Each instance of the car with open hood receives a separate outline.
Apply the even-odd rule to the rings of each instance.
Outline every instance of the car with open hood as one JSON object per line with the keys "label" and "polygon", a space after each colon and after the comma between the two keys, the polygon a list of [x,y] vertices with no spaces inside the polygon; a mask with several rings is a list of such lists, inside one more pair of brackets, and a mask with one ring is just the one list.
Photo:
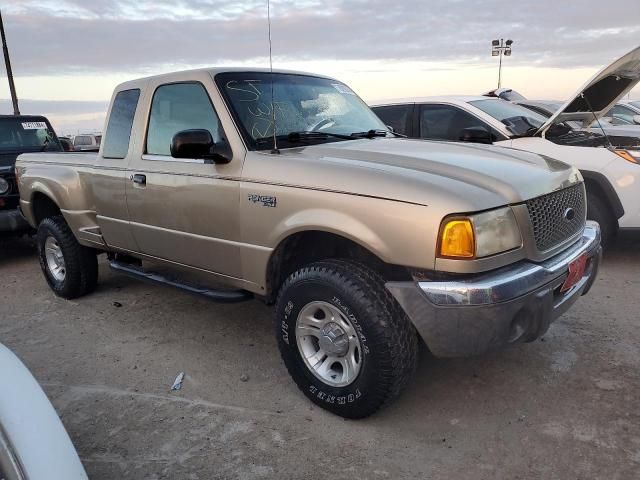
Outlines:
{"label": "car with open hood", "polygon": [[135,80],[115,88],[99,153],[20,155],[17,164],[22,210],[37,233],[40,261],[47,284],[60,297],[73,298],[91,293],[98,281],[97,254],[106,253],[111,267],[120,273],[171,286],[221,302],[241,302],[255,297],[275,306],[275,333],[284,364],[301,391],[319,406],[344,417],[361,418],[373,413],[399,395],[416,367],[420,337],[434,355],[444,357],[472,355],[537,338],[593,284],[601,257],[598,224],[586,221],[586,195],[582,176],[575,168],[553,158],[507,148],[410,140],[392,133],[348,86],[333,78],[297,72],[242,69],[204,69]]}
{"label": "car with open hood", "polygon": [[549,117],[496,97],[468,96],[425,97],[378,102],[372,108],[385,123],[394,127],[394,131],[416,138],[492,144],[535,153],[559,159],[577,167],[585,179],[588,197],[588,217],[600,223],[604,241],[608,240],[620,229],[640,228],[640,154],[637,138],[617,139],[625,145],[616,149],[604,134],[593,131],[574,130],[567,122],[576,122],[586,129],[596,120],[605,116],[617,102],[636,86],[640,78],[640,46],[601,70]]}

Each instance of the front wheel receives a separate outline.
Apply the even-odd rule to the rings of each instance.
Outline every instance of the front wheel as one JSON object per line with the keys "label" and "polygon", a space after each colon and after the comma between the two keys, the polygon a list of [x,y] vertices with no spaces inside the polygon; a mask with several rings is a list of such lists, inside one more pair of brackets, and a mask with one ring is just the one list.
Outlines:
{"label": "front wheel", "polygon": [[97,284],[98,272],[97,256],[95,251],[79,244],[62,216],[46,218],[39,225],[36,238],[38,248],[40,264],[48,284],[55,294],[63,298],[70,299],[82,296],[94,290]]}
{"label": "front wheel", "polygon": [[276,306],[278,343],[283,360],[290,374],[303,393],[316,404],[338,415],[348,418],[361,418],[369,416],[398,396],[408,382],[417,362],[418,341],[416,332],[409,320],[384,286],[384,279],[364,265],[348,261],[329,260],[312,264],[297,271],[288,278],[281,289]]}

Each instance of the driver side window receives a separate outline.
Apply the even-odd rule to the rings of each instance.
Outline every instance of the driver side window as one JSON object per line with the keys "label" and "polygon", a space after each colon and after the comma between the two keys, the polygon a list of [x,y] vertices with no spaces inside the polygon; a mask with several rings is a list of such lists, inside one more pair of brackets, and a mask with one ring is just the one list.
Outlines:
{"label": "driver side window", "polygon": [[477,127],[481,127],[491,132],[492,130],[489,126],[474,116],[456,107],[449,105],[423,105],[421,108],[420,121],[420,138],[427,139],[434,139],[452,141],[461,141],[463,137],[463,130],[467,128]]}
{"label": "driver side window", "polygon": [[209,131],[216,143],[221,141],[221,133],[220,122],[207,93],[202,84],[198,83],[178,83],[159,86],[155,91],[151,107],[146,146],[146,154],[170,156],[170,147],[174,135],[180,131],[194,129],[204,129]]}

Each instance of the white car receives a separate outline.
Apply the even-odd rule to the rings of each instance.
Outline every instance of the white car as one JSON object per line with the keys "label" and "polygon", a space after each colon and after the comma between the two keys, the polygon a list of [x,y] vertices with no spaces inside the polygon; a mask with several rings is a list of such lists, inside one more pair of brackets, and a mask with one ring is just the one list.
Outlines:
{"label": "white car", "polygon": [[[595,133],[599,133],[604,132],[609,138],[612,144],[617,147],[624,147],[640,143],[640,124],[631,124],[617,117],[611,117],[611,110],[607,115],[595,121],[587,128],[582,128],[582,123],[578,121],[572,122],[570,121],[566,122],[573,128],[577,130],[586,130]],[[548,118],[563,106],[564,102],[557,101],[535,100],[520,100],[513,102],[541,114]]]}
{"label": "white car", "polygon": [[607,112],[606,116],[623,121],[628,124],[633,125],[640,125],[640,100],[622,100],[615,105],[612,109]]}
{"label": "white car", "polygon": [[0,480],[84,480],[88,478],[74,447],[57,414],[44,392],[26,367],[8,348],[0,343],[0,371],[2,375],[2,386],[0,390]]}
{"label": "white car", "polygon": [[373,109],[383,121],[397,132],[415,138],[451,141],[487,143],[546,155],[551,163],[555,159],[571,164],[579,168],[585,180],[588,197],[588,218],[600,222],[605,243],[620,229],[640,228],[640,151],[638,147],[613,148],[603,134],[572,129],[566,122],[577,121],[587,128],[596,117],[601,118],[640,81],[640,46],[599,72],[549,118],[519,105],[497,98],[482,96],[454,96],[417,98],[391,101],[374,105]]}

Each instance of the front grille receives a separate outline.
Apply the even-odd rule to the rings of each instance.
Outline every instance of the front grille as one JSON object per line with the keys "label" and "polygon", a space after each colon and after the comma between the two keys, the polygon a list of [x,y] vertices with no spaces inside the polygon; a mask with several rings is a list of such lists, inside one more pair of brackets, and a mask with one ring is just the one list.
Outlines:
{"label": "front grille", "polygon": [[[562,243],[582,230],[585,224],[586,210],[586,203],[584,185],[580,183],[568,188],[546,195],[532,199],[526,202],[533,230],[535,242],[538,250],[544,252]],[[574,211],[571,217],[570,208]]]}

